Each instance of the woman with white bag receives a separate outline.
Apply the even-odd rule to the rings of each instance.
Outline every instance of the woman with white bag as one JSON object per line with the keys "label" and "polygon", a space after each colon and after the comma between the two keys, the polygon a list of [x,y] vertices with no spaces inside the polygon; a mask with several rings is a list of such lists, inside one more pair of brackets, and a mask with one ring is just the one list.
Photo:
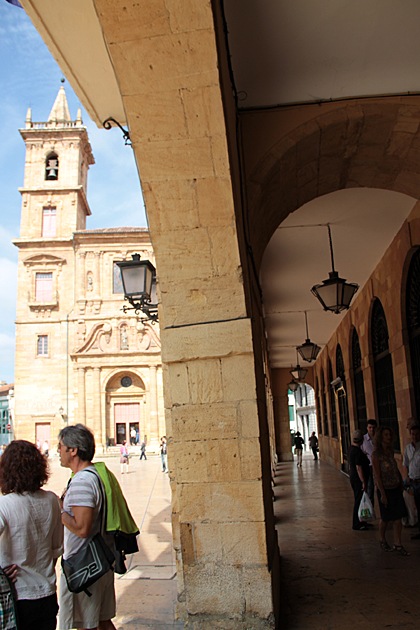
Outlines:
{"label": "woman with white bag", "polygon": [[363,531],[368,529],[372,526],[365,521],[359,519],[359,508],[363,494],[366,491],[369,477],[369,460],[365,453],[360,449],[363,442],[363,432],[360,430],[355,430],[352,435],[352,443],[349,452],[349,471],[350,481],[354,495],[354,502],[352,526],[353,530]]}

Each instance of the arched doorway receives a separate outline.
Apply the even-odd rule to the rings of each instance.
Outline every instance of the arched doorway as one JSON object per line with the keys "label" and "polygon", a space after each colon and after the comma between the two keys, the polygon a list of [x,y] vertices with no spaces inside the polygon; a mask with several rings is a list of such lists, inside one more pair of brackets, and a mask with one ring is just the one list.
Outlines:
{"label": "arched doorway", "polygon": [[362,358],[358,334],[355,328],[353,328],[351,338],[351,355],[355,405],[355,418],[357,427],[365,433],[367,425],[367,420],[366,403],[362,362]]}
{"label": "arched doorway", "polygon": [[147,441],[148,437],[145,428],[144,406],[145,400],[145,386],[143,381],[136,373],[129,371],[121,371],[114,375],[109,381],[106,387],[107,407],[107,440],[109,445],[121,444],[125,440],[129,443],[136,443],[139,439]]}
{"label": "arched doorway", "polygon": [[400,441],[396,402],[392,361],[391,355],[389,351],[389,336],[387,323],[385,313],[382,305],[379,299],[375,299],[372,310],[371,321],[371,335],[372,351],[374,363],[375,387],[375,393],[378,418],[380,424],[389,427],[393,430],[395,438],[394,445],[395,450],[400,451]]}

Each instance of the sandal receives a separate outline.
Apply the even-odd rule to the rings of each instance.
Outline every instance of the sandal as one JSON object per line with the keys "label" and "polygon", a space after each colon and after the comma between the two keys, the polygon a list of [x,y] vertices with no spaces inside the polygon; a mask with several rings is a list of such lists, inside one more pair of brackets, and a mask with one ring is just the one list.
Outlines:
{"label": "sandal", "polygon": [[408,556],[410,555],[405,548],[401,545],[394,545],[393,550],[403,556]]}
{"label": "sandal", "polygon": [[383,551],[390,552],[396,550],[396,547],[392,548],[390,546],[385,539],[380,541],[380,546]]}

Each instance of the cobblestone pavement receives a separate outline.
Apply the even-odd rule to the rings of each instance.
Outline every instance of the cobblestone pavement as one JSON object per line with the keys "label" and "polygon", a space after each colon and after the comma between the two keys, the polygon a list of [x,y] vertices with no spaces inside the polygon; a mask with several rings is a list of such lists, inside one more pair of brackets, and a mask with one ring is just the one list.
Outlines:
{"label": "cobblestone pavement", "polygon": [[[103,460],[118,478],[133,516],[137,523],[141,533],[138,539],[140,551],[127,557],[127,573],[122,576],[116,576],[117,614],[114,623],[118,629],[130,630],[183,628],[183,623],[174,621],[177,590],[175,560],[172,546],[171,523],[171,493],[168,475],[161,471],[160,455],[148,455],[147,461],[140,461],[137,453],[130,458],[129,470],[128,474],[120,474],[119,455],[109,456],[96,456],[97,461]],[[57,457],[50,457],[51,476],[47,488],[61,494],[69,478],[69,470],[61,467]]]}

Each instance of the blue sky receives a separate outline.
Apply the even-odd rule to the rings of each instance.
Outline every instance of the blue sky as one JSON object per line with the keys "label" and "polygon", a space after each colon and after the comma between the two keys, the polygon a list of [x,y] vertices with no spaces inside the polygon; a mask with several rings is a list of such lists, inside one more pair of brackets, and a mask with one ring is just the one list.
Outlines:
{"label": "blue sky", "polygon": [[[19,236],[21,198],[18,189],[23,183],[25,148],[18,129],[23,128],[28,107],[32,107],[32,119],[39,122],[46,121],[64,76],[23,10],[0,0],[0,238],[0,267],[2,278],[2,296],[0,312],[0,379],[11,383],[14,379],[14,346],[17,263],[17,250],[11,241]],[[141,194],[139,179],[132,149],[124,144],[121,132],[115,129],[108,131],[96,127],[82,107],[83,121],[87,128],[96,163],[89,169],[88,198],[92,214],[88,219],[87,228],[147,225]],[[76,117],[77,109],[80,104],[70,85],[67,81],[65,88],[72,118]]]}

